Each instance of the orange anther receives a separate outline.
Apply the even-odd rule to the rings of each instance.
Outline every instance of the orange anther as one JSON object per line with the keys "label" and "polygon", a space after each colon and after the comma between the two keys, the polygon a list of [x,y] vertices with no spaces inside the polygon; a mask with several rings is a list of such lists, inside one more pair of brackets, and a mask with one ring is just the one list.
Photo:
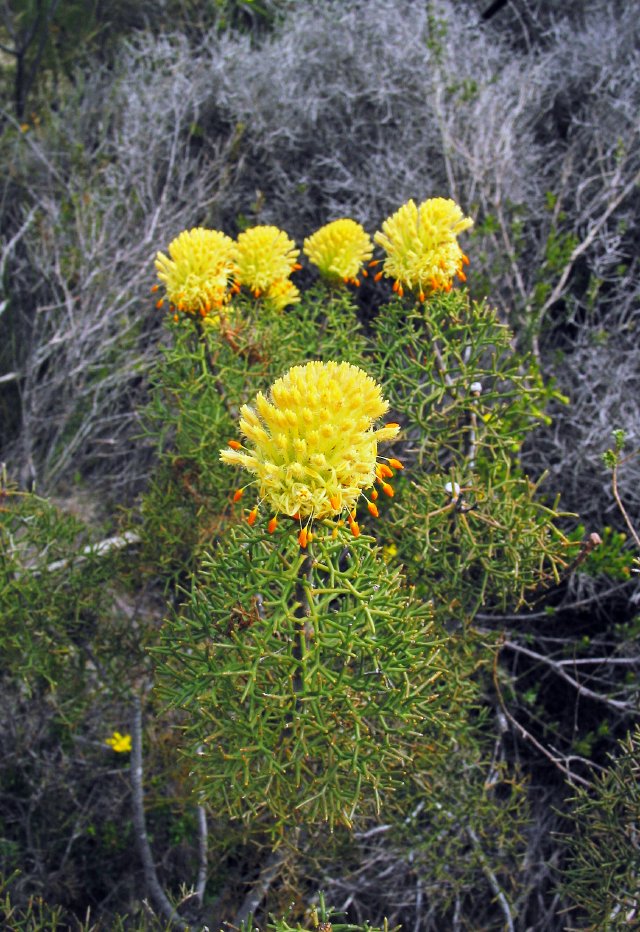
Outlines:
{"label": "orange anther", "polygon": [[383,464],[379,464],[379,474],[380,478],[392,478],[393,474],[392,470],[386,464],[382,463]]}
{"label": "orange anther", "polygon": [[234,492],[232,500],[235,504],[237,502],[243,497],[244,491],[243,489],[239,489]]}
{"label": "orange anther", "polygon": [[300,517],[299,512],[296,512],[295,514],[291,516],[293,521],[294,520],[297,521]]}
{"label": "orange anther", "polygon": [[260,297],[261,293],[261,290],[258,288],[254,288],[252,293],[256,299]]}
{"label": "orange anther", "polygon": [[361,272],[362,276],[366,278],[368,277],[368,273],[366,269],[362,269]]}
{"label": "orange anther", "polygon": [[397,290],[398,295],[402,298],[404,295],[404,290],[402,285],[399,285],[398,289]]}
{"label": "orange anther", "polygon": [[464,265],[469,265],[469,258],[464,254],[462,254],[461,258]]}
{"label": "orange anther", "polygon": [[375,282],[379,282],[383,276],[383,271],[378,271],[374,276],[374,280]]}
{"label": "orange anther", "polygon": [[368,264],[369,267],[371,268],[375,267],[379,264],[381,260],[371,260]]}
{"label": "orange anther", "polygon": [[332,495],[329,500],[330,500],[331,507],[337,512],[340,508],[340,501],[338,496],[336,495]]}
{"label": "orange anther", "polygon": [[267,529],[270,534],[274,533],[278,523],[277,518],[275,516],[270,519],[267,526]]}
{"label": "orange anther", "polygon": [[400,283],[396,280],[394,280],[392,287],[392,289],[394,293],[398,293],[400,288]]}
{"label": "orange anther", "polygon": [[372,500],[376,501],[378,499],[379,495],[378,491],[374,488],[375,489],[372,489],[370,493]]}
{"label": "orange anther", "polygon": [[164,301],[165,300],[161,298],[156,301],[155,306],[158,310],[159,309],[163,306]]}
{"label": "orange anther", "polygon": [[292,267],[293,272],[294,271],[298,271],[302,269],[302,265],[301,264],[296,262]]}
{"label": "orange anther", "polygon": [[176,314],[174,314],[173,317],[174,322],[176,322],[176,324],[179,320],[179,316]]}
{"label": "orange anther", "polygon": [[398,470],[403,470],[404,468],[403,464],[398,460],[394,458],[390,458],[388,461],[390,466],[395,469]]}
{"label": "orange anther", "polygon": [[257,518],[258,508],[254,507],[251,511],[247,517],[247,523],[251,526],[253,526]]}
{"label": "orange anther", "polygon": [[400,425],[396,423],[392,422],[385,424],[385,427],[388,428],[399,428]]}
{"label": "orange anther", "polygon": [[237,450],[241,449],[241,443],[235,440],[230,440],[229,439],[228,444],[232,449]]}
{"label": "orange anther", "polygon": [[301,548],[306,549],[309,537],[308,532],[306,528],[302,528],[298,536],[298,541]]}
{"label": "orange anther", "polygon": [[160,286],[156,283],[157,284],[152,285],[150,289],[152,293],[154,293],[158,291]]}
{"label": "orange anther", "polygon": [[383,484],[382,485],[382,491],[389,497],[393,497],[394,495],[394,491],[390,484],[386,483],[385,483]]}
{"label": "orange anther", "polygon": [[355,538],[359,537],[360,533],[360,528],[356,521],[351,521],[350,524],[350,529],[352,534]]}
{"label": "orange anther", "polygon": [[360,286],[360,282],[358,278],[354,278],[352,281],[354,285],[354,286],[358,287]]}
{"label": "orange anther", "polygon": [[369,513],[375,518],[379,517],[379,512],[377,507],[373,502],[369,502],[367,506],[368,508]]}
{"label": "orange anther", "polygon": [[465,274],[460,268],[457,273],[458,277],[462,282],[466,282],[467,279]]}

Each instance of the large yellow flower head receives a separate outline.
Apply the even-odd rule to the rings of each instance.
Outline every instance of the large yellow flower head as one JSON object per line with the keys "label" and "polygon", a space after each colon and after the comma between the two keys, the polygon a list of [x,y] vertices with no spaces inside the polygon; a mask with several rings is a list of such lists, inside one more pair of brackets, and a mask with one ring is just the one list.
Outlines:
{"label": "large yellow flower head", "polygon": [[422,301],[427,294],[439,290],[450,290],[453,278],[457,275],[462,281],[466,280],[462,267],[469,263],[457,241],[457,236],[473,224],[471,219],[463,216],[461,208],[451,199],[434,198],[423,201],[418,207],[412,199],[403,205],[382,224],[382,231],[374,234],[374,239],[385,251],[387,255],[384,261],[384,274],[395,280],[394,289],[402,295],[405,288],[415,290]]}
{"label": "large yellow flower head", "polygon": [[228,299],[228,288],[235,271],[235,264],[233,258],[234,242],[222,232],[198,227],[181,233],[168,246],[169,257],[159,251],[155,261],[158,277],[165,287],[167,299],[174,310],[190,315],[198,315],[215,320]]}
{"label": "large yellow flower head", "polygon": [[[276,514],[309,519],[337,516],[346,508],[354,534],[357,526],[352,512],[360,495],[378,479],[389,496],[394,492],[385,480],[393,474],[387,464],[377,464],[377,442],[394,438],[400,429],[396,423],[375,429],[373,425],[387,410],[388,402],[383,399],[380,386],[362,370],[348,363],[314,361],[291,369],[272,385],[268,399],[259,391],[253,408],[246,405],[241,408],[240,430],[246,439],[246,446],[232,440],[228,448],[220,452],[224,463],[240,465],[253,475],[259,487],[259,498]],[[255,519],[257,508],[248,515],[251,524]],[[370,502],[370,513],[377,514],[377,507]],[[388,460],[398,468],[403,468],[397,460]]]}
{"label": "large yellow flower head", "polygon": [[358,276],[363,265],[371,259],[373,252],[373,244],[369,236],[361,225],[352,219],[345,218],[328,223],[304,240],[303,250],[311,262],[317,266],[321,274],[330,280],[358,283]]}
{"label": "large yellow flower head", "polygon": [[299,252],[294,243],[285,232],[274,226],[262,225],[249,228],[238,235],[234,253],[237,266],[237,284],[245,286],[257,297],[262,296],[272,288],[280,286],[289,279],[290,274],[299,267],[297,263]]}

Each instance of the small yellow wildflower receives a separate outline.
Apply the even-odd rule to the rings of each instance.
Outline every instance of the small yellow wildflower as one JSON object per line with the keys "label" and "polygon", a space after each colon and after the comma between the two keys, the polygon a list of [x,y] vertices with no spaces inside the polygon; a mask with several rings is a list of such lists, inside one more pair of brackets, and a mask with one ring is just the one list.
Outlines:
{"label": "small yellow wildflower", "polygon": [[220,231],[201,228],[195,228],[179,234],[168,246],[169,257],[159,252],[155,261],[158,277],[165,286],[166,294],[172,309],[190,315],[199,315],[204,318],[209,317],[213,320],[219,318],[221,310],[228,300],[228,287],[236,268],[233,259],[234,244],[232,240]]}
{"label": "small yellow wildflower", "polygon": [[249,228],[238,235],[237,242],[234,248],[234,256],[237,266],[236,282],[250,290],[255,297],[261,297],[273,287],[287,281],[290,275],[297,267],[299,252],[294,243],[285,232],[274,226],[263,225]]}
{"label": "small yellow wildflower", "polygon": [[311,262],[318,267],[321,274],[330,280],[349,282],[358,284],[358,277],[364,264],[371,259],[373,252],[373,244],[369,236],[361,225],[352,219],[345,218],[328,223],[304,240],[303,250]]}
{"label": "small yellow wildflower", "polygon": [[106,739],[105,743],[112,748],[115,752],[122,753],[130,752],[132,748],[131,735],[127,734],[123,735],[117,731],[114,731],[113,735],[109,738]]}
{"label": "small yellow wildflower", "polygon": [[[244,405],[241,410],[240,428],[249,445],[243,447],[233,440],[220,456],[222,462],[240,465],[256,477],[260,501],[266,503],[272,512],[302,519],[338,516],[346,509],[349,513],[349,521],[353,534],[360,533],[353,512],[360,494],[376,481],[383,482],[392,472],[382,472],[377,460],[377,442],[394,439],[400,426],[392,423],[374,430],[373,423],[388,410],[388,402],[383,399],[380,386],[362,370],[348,363],[314,361],[291,369],[272,385],[268,399],[259,391],[253,407]],[[253,508],[247,519],[251,525],[256,520],[257,508]]]}
{"label": "small yellow wildflower", "polygon": [[415,290],[422,301],[427,294],[439,290],[450,290],[453,278],[457,275],[462,281],[467,280],[462,267],[469,263],[457,241],[457,236],[474,224],[471,219],[463,216],[461,208],[451,199],[434,198],[423,201],[418,207],[412,199],[403,205],[382,224],[382,231],[374,234],[374,240],[388,253],[384,263],[384,274],[395,280],[394,290],[402,296],[405,288]]}
{"label": "small yellow wildflower", "polygon": [[395,543],[391,543],[383,546],[382,550],[383,560],[387,563],[393,560],[397,555],[398,549]]}

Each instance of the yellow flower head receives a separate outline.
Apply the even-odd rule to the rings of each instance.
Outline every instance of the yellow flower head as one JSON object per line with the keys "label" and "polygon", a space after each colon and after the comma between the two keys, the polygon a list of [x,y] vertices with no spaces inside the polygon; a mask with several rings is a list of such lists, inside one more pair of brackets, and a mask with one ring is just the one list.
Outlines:
{"label": "yellow flower head", "polygon": [[118,753],[130,752],[132,747],[131,741],[131,737],[129,734],[123,735],[116,731],[115,730],[111,737],[106,739],[105,743]]}
{"label": "yellow flower head", "polygon": [[233,261],[234,242],[221,231],[195,228],[181,233],[168,245],[169,257],[159,252],[155,261],[158,277],[165,286],[168,299],[173,308],[185,314],[216,317],[228,299],[228,286],[235,272],[235,265]]}
{"label": "yellow flower head", "polygon": [[423,202],[417,207],[413,200],[408,201],[383,223],[382,230],[374,235],[374,240],[388,253],[384,263],[384,275],[395,279],[394,289],[402,295],[404,288],[415,289],[423,301],[426,294],[439,290],[450,290],[453,278],[457,275],[462,281],[466,280],[462,267],[469,262],[457,242],[457,236],[472,225],[473,221],[463,216],[461,208],[451,199],[433,198]]}
{"label": "yellow flower head", "polygon": [[300,293],[298,288],[288,279],[282,279],[271,284],[264,294],[264,299],[267,305],[275,311],[280,312],[286,307],[292,304],[298,303],[300,299]]}
{"label": "yellow flower head", "polygon": [[297,268],[297,260],[299,252],[294,243],[285,232],[274,226],[253,226],[238,235],[234,253],[237,266],[237,283],[245,286],[257,297],[264,295],[274,283],[281,283],[289,278],[292,271]]}
{"label": "yellow flower head", "polygon": [[[391,469],[377,465],[377,443],[397,436],[399,425],[391,424],[375,429],[372,424],[387,411],[388,402],[383,399],[380,386],[362,370],[348,363],[314,361],[294,367],[272,385],[268,399],[259,391],[254,407],[242,406],[240,428],[247,441],[246,447],[234,440],[220,455],[223,462],[242,466],[257,478],[260,501],[265,501],[274,512],[302,518],[321,518],[335,516],[348,509],[354,533],[352,511],[362,491],[392,475]],[[255,508],[248,517],[251,524],[257,513]]]}
{"label": "yellow flower head", "polygon": [[317,266],[322,275],[330,280],[357,283],[357,277],[363,265],[371,259],[373,252],[373,244],[369,236],[361,225],[353,220],[344,218],[327,224],[305,239],[303,249],[310,261]]}

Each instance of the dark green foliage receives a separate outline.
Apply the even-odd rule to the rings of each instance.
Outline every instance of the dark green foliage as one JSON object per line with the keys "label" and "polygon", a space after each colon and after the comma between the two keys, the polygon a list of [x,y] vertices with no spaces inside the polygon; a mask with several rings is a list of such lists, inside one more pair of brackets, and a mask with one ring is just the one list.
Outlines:
{"label": "dark green foliage", "polygon": [[565,889],[586,915],[591,930],[619,930],[636,928],[640,919],[640,850],[638,846],[638,826],[640,822],[640,731],[636,728],[619,746],[619,750],[605,770],[597,775],[592,790],[580,789],[570,801],[571,832],[567,837],[570,856],[563,873]]}
{"label": "dark green foliage", "polygon": [[160,693],[188,713],[185,728],[196,778],[202,797],[225,807],[232,816],[253,820],[266,813],[278,832],[297,823],[351,823],[358,809],[378,810],[392,792],[422,773],[422,754],[434,761],[458,727],[461,685],[445,669],[443,637],[433,628],[430,607],[405,588],[397,571],[389,570],[366,538],[327,537],[321,528],[308,554],[299,549],[293,528],[286,526],[271,536],[242,526],[204,562],[191,597],[180,615],[165,622]]}
{"label": "dark green foliage", "polygon": [[485,303],[471,302],[464,293],[454,292],[430,300],[424,309],[408,313],[398,302],[384,309],[377,320],[376,366],[403,431],[399,445],[401,459],[407,464],[406,481],[396,498],[382,535],[406,567],[407,575],[445,616],[469,622],[483,604],[505,608],[523,603],[527,591],[557,582],[559,573],[577,550],[556,527],[557,509],[545,504],[538,484],[524,476],[517,463],[523,439],[545,418],[543,407],[553,391],[544,385],[532,360],[512,352],[512,335]]}

